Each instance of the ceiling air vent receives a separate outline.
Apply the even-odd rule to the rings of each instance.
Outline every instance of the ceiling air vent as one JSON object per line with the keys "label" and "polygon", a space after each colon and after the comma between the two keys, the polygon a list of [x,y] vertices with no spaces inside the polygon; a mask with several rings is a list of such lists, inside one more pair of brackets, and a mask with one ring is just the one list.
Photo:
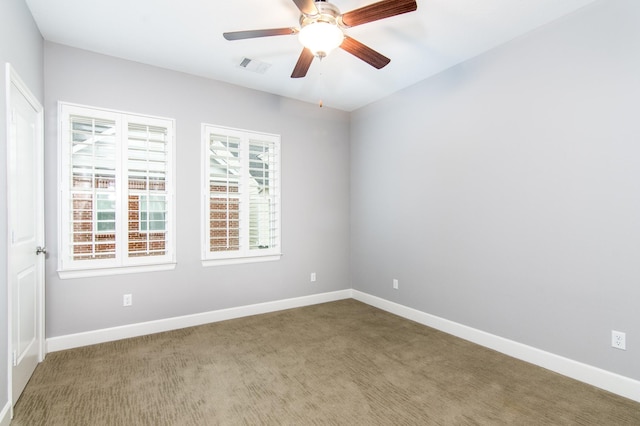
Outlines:
{"label": "ceiling air vent", "polygon": [[239,67],[246,69],[246,70],[261,74],[265,74],[268,69],[270,68],[271,64],[252,59],[247,58],[243,58],[239,65]]}

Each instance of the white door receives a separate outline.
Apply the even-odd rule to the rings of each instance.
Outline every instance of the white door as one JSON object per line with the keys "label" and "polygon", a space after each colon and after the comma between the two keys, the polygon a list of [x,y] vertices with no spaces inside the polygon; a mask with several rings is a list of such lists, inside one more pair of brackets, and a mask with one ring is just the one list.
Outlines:
{"label": "white door", "polygon": [[43,158],[42,107],[20,79],[12,68],[7,63],[7,94],[9,98],[7,115],[9,132],[7,155],[8,209],[8,269],[10,340],[11,360],[12,403],[15,404],[37,365],[44,357],[44,263],[46,251],[44,249]]}

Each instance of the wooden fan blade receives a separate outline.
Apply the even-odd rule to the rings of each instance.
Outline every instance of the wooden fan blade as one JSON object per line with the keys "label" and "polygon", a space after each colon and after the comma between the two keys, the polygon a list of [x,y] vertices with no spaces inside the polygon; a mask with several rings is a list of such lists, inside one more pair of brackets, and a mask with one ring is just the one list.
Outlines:
{"label": "wooden fan blade", "polygon": [[318,14],[318,11],[315,5],[315,4],[314,0],[293,0],[293,1],[302,13],[306,15],[314,15]]}
{"label": "wooden fan blade", "polygon": [[358,41],[346,35],[343,42],[339,47],[344,50],[376,68],[380,69],[387,65],[390,61],[390,59],[381,54]]}
{"label": "wooden fan blade", "polygon": [[342,14],[341,19],[343,24],[348,27],[352,27],[377,20],[394,16],[417,10],[417,4],[415,0],[384,0],[351,11],[346,13]]}
{"label": "wooden fan blade", "polygon": [[292,73],[291,78],[300,78],[306,76],[306,75],[314,57],[310,50],[306,48],[304,48],[296,64]]}
{"label": "wooden fan blade", "polygon": [[256,30],[239,31],[231,32],[227,32],[223,33],[224,38],[231,41],[236,40],[255,38],[273,36],[286,35],[290,35],[298,33],[299,29],[292,27],[290,28],[262,29]]}

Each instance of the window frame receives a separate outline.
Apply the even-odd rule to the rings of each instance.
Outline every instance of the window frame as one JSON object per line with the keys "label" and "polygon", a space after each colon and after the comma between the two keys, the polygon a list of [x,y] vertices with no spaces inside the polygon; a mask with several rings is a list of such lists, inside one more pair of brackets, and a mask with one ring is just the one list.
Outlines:
{"label": "window frame", "polygon": [[[282,209],[281,196],[281,135],[234,128],[212,124],[202,123],[201,127],[202,147],[201,155],[202,197],[201,228],[201,247],[202,265],[206,267],[211,266],[273,261],[281,260],[282,252],[282,228],[281,213]],[[275,183],[274,188],[275,194],[273,195],[275,210],[273,214],[274,230],[273,240],[275,245],[269,248],[252,250],[247,246],[250,239],[250,213],[248,208],[240,212],[239,227],[247,230],[239,235],[241,248],[237,251],[210,251],[210,233],[211,229],[210,218],[210,185],[209,166],[210,162],[209,143],[212,134],[222,135],[240,140],[240,152],[249,152],[250,140],[273,144],[273,151],[275,170],[270,171],[270,175]],[[249,155],[243,155],[239,158],[241,174],[239,196],[240,203],[249,203],[250,195],[248,190],[249,182]]]}
{"label": "window frame", "polygon": [[[175,165],[175,140],[176,128],[174,119],[58,101],[58,108],[58,274],[61,279],[113,275],[174,269],[176,264]],[[115,217],[115,231],[116,251],[114,258],[104,259],[73,259],[72,246],[69,236],[72,232],[70,223],[73,212],[71,205],[72,197],[71,178],[73,173],[71,156],[70,121],[73,116],[85,117],[115,122],[115,157],[114,174],[115,186],[114,195],[116,200]],[[165,191],[168,205],[164,249],[165,253],[161,255],[130,256],[129,231],[129,186],[128,153],[129,124],[142,124],[166,129]],[[97,229],[97,213],[93,221],[96,227],[92,232],[96,235],[108,233]],[[92,211],[97,212],[96,205]]]}

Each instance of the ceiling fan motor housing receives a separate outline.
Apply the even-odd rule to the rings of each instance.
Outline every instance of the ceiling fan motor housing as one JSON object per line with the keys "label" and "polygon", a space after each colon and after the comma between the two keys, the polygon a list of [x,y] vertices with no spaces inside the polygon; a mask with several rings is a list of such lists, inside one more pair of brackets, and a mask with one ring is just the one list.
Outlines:
{"label": "ceiling fan motor housing", "polygon": [[309,15],[302,14],[300,17],[300,24],[301,28],[307,25],[318,22],[325,22],[334,25],[342,25],[339,22],[340,11],[337,6],[325,1],[316,1],[315,5],[318,12],[317,14]]}

